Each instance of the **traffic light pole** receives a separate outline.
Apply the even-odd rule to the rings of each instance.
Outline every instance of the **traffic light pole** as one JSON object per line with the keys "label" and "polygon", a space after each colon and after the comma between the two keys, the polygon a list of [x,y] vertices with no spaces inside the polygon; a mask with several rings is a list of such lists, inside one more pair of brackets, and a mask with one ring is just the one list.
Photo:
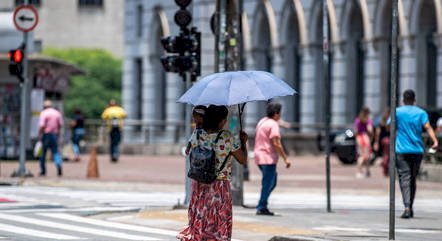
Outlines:
{"label": "traffic light pole", "polygon": [[[29,125],[29,114],[28,116],[29,108],[29,101],[28,90],[29,86],[28,79],[28,45],[27,47],[28,39],[28,32],[23,32],[23,46],[24,44],[23,53],[23,68],[22,77],[23,81],[21,84],[21,104],[20,127],[20,133],[19,156],[19,169],[12,174],[12,176],[17,177],[31,177],[33,176],[28,170],[27,172],[25,164],[26,158],[26,153],[27,135],[26,130],[28,130],[27,125]],[[29,0],[25,0],[24,3],[25,5],[29,4]]]}
{"label": "traffic light pole", "polygon": [[[217,21],[215,41],[215,54],[216,72],[233,71],[238,70],[242,66],[240,53],[242,46],[242,42],[240,34],[241,19],[242,0],[232,1],[222,0],[218,0],[216,14]],[[232,180],[231,184],[232,196],[232,201],[233,205],[243,205],[243,182],[244,178],[243,174],[244,170],[243,166],[237,162],[233,162],[232,167]],[[237,124],[232,122],[239,121],[231,116],[237,116],[236,106],[229,109],[229,121],[230,127],[236,128]],[[237,130],[230,130],[235,133]]]}

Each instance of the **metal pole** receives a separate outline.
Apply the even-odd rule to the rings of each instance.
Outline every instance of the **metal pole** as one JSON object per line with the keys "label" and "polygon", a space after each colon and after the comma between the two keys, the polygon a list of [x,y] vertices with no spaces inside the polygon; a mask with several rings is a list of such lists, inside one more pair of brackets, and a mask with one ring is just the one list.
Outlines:
{"label": "metal pole", "polygon": [[[19,168],[17,172],[12,174],[12,176],[18,176],[23,177],[28,176],[32,176],[32,174],[28,173],[25,166],[26,156],[26,142],[27,144],[26,135],[27,126],[30,123],[28,114],[29,110],[29,102],[27,97],[29,85],[28,80],[28,46],[27,47],[28,41],[28,33],[24,31],[23,36],[23,43],[24,47],[23,52],[23,71],[22,75],[23,79],[23,83],[21,85],[21,102],[20,125],[20,133],[19,156]],[[29,4],[29,0],[25,0],[23,4],[27,5]]]}
{"label": "metal pole", "polygon": [[398,48],[397,44],[398,38],[398,0],[394,0],[392,7],[392,23],[391,56],[391,93],[390,104],[391,108],[390,141],[390,160],[389,167],[390,185],[389,218],[389,239],[394,241],[395,237],[395,164],[396,158],[395,154],[396,132],[396,117],[397,95],[397,75],[398,53]]}
{"label": "metal pole", "polygon": [[227,7],[226,1],[228,0],[218,0],[217,5],[217,9],[216,18],[218,19],[217,23],[218,23],[216,34],[215,49],[216,53],[215,58],[215,72],[224,72],[225,70],[226,50],[225,52],[226,32],[227,28],[226,27],[226,5]]}
{"label": "metal pole", "polygon": [[330,65],[329,58],[330,49],[329,48],[329,30],[327,2],[329,0],[323,0],[323,73],[325,92],[324,110],[325,112],[325,127],[326,149],[326,180],[327,202],[327,212],[331,212],[331,193],[330,170],[330,142],[329,138],[330,134],[330,120],[331,112],[330,114],[331,90],[331,86],[329,72]]}
{"label": "metal pole", "polygon": [[[191,191],[191,181],[189,177],[187,177],[187,174],[190,168],[190,164],[189,155],[186,155],[185,159],[185,194],[184,205],[188,205],[190,201]],[[191,120],[191,107],[190,105],[186,105],[185,114],[185,130],[186,140],[189,140],[192,133],[191,124],[190,126]],[[188,90],[191,86],[191,81],[185,81],[186,85],[186,90]],[[187,147],[187,143],[186,141],[186,145]]]}
{"label": "metal pole", "polygon": [[[187,174],[190,168],[190,162],[189,157],[190,156],[186,155],[185,160],[185,195],[184,204],[187,205],[189,204],[191,195],[191,181],[189,177],[187,177]],[[185,134],[187,138],[186,139],[186,148],[187,146],[187,140],[189,140],[191,136],[192,132],[191,123],[191,115],[192,109],[190,105],[186,105],[185,110]],[[184,81],[186,86],[185,90],[186,89],[187,90],[191,87],[192,83],[190,76],[187,76],[191,74],[187,72],[182,76]],[[191,2],[189,6],[190,12],[191,10],[191,14],[193,17],[193,2]],[[191,24],[192,28],[194,26],[194,22],[192,20]]]}

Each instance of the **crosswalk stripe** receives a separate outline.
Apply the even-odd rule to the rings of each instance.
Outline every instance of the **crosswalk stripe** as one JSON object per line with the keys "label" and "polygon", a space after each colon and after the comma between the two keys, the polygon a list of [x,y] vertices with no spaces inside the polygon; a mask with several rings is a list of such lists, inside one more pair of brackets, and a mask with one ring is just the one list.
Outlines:
{"label": "crosswalk stripe", "polygon": [[53,233],[35,230],[33,229],[23,228],[15,226],[0,223],[0,230],[5,232],[18,234],[22,235],[38,237],[47,239],[68,240],[80,239],[82,238],[66,235]]}
{"label": "crosswalk stripe", "polygon": [[154,228],[125,224],[106,221],[82,217],[68,214],[58,213],[38,213],[37,215],[66,220],[77,222],[85,223],[99,226],[112,228],[123,229],[132,231],[152,233],[164,235],[175,236],[177,235],[177,232],[163,229]]}
{"label": "crosswalk stripe", "polygon": [[52,228],[62,229],[72,231],[91,234],[110,237],[114,238],[118,238],[128,240],[146,240],[144,241],[153,240],[160,240],[162,239],[153,238],[144,236],[132,235],[124,233],[104,230],[102,229],[89,228],[78,226],[68,224],[64,224],[56,222],[46,221],[38,219],[24,217],[6,214],[0,214],[0,219],[2,219],[10,221],[14,221],[23,223],[27,223],[40,226],[44,226]]}

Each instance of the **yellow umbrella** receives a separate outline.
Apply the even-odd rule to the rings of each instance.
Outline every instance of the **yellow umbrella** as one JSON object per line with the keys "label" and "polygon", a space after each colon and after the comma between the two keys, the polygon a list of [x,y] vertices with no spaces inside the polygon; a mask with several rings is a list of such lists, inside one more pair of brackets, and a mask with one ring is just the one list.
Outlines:
{"label": "yellow umbrella", "polygon": [[107,108],[106,108],[102,114],[102,119],[106,120],[117,119],[121,119],[126,118],[127,115],[125,111],[122,107],[118,106],[111,106]]}

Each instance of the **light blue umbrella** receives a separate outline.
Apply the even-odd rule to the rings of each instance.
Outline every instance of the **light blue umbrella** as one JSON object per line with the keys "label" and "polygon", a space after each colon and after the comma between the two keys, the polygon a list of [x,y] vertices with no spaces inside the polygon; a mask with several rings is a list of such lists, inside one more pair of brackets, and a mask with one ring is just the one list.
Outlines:
{"label": "light blue umbrella", "polygon": [[229,106],[254,101],[267,100],[281,96],[292,95],[297,92],[282,80],[271,73],[263,71],[233,71],[229,72],[214,73],[204,77],[198,81],[178,99],[178,102],[187,103],[194,105],[222,105]]}
{"label": "light blue umbrella", "polygon": [[[178,99],[178,102],[187,103],[194,105],[220,105],[229,106],[254,101],[266,101],[275,97],[292,95],[297,92],[282,80],[271,73],[263,71],[230,71],[211,74],[202,78],[198,81]],[[242,130],[241,116],[244,106],[244,104],[241,109],[239,106],[240,124]]]}

